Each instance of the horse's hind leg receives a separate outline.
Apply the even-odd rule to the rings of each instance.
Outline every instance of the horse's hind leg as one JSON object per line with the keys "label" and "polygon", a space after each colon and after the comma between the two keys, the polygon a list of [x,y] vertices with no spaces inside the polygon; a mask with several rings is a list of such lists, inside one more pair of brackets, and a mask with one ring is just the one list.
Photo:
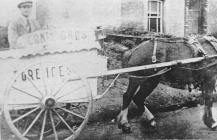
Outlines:
{"label": "horse's hind leg", "polygon": [[124,93],[123,98],[123,103],[121,111],[117,117],[118,127],[125,133],[129,133],[131,132],[130,125],[128,122],[127,116],[128,114],[128,107],[131,102],[133,97],[135,93],[139,87],[139,84],[135,79],[129,78],[129,83],[127,91]]}
{"label": "horse's hind leg", "polygon": [[148,119],[150,125],[154,127],[156,124],[155,119],[154,121],[154,117],[153,115],[144,104],[146,97],[148,97],[157,86],[159,82],[159,77],[157,77],[149,79],[141,84],[140,89],[137,93],[133,98],[134,103],[137,105],[138,109],[142,114],[143,112],[142,116]]}
{"label": "horse's hind leg", "polygon": [[214,78],[216,77],[212,78],[206,81],[203,85],[203,95],[205,102],[204,113],[203,117],[203,121],[208,127],[212,129],[216,129],[217,127],[217,123],[213,118],[212,112],[213,100],[213,92],[215,89],[216,78]]}

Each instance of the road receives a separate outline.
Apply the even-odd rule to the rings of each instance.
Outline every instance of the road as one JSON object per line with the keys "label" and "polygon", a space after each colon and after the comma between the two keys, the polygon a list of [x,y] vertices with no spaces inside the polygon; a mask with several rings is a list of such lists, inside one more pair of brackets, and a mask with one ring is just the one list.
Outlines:
{"label": "road", "polygon": [[[217,139],[217,132],[209,130],[202,122],[201,118],[203,110],[203,105],[198,107],[190,108],[185,108],[178,110],[169,112],[159,113],[155,114],[157,123],[157,127],[155,129],[143,125],[144,121],[138,117],[133,117],[130,121],[132,125],[132,134],[122,134],[121,130],[118,129],[116,123],[112,121],[100,122],[92,122],[85,126],[80,135],[77,139],[80,140],[117,140],[132,140],[155,139]],[[2,140],[17,140],[12,133],[10,133],[3,121],[2,136]],[[217,120],[217,103],[213,110],[214,114]],[[52,135],[51,137],[48,139],[52,139]]]}

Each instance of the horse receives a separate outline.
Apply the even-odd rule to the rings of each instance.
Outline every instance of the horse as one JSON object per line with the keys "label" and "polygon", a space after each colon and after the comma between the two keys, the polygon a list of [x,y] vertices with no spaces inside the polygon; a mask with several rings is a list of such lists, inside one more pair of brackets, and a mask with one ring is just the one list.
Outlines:
{"label": "horse", "polygon": [[129,104],[133,101],[136,105],[141,113],[146,116],[151,126],[156,127],[156,122],[154,116],[148,109],[144,104],[144,101],[157,86],[161,82],[177,83],[181,85],[188,85],[193,84],[195,88],[199,87],[202,92],[203,97],[205,106],[202,120],[203,119],[204,124],[211,129],[217,129],[217,122],[213,118],[212,111],[213,101],[212,97],[215,90],[216,79],[217,75],[217,62],[216,58],[210,59],[205,59],[209,55],[217,55],[217,49],[214,42],[217,42],[213,36],[206,36],[213,39],[210,40],[203,36],[201,37],[191,39],[187,38],[161,38],[153,39],[143,42],[137,46],[131,49],[121,45],[115,46],[115,50],[122,53],[123,67],[132,67],[151,64],[155,64],[159,63],[192,58],[199,57],[204,57],[204,60],[200,62],[187,64],[177,64],[177,65],[164,68],[160,68],[147,70],[142,70],[129,73],[129,83],[128,87],[126,91],[123,95],[123,102],[121,110],[117,117],[118,128],[122,129],[122,133],[131,133],[131,129],[130,124],[127,117],[128,113],[128,108]]}

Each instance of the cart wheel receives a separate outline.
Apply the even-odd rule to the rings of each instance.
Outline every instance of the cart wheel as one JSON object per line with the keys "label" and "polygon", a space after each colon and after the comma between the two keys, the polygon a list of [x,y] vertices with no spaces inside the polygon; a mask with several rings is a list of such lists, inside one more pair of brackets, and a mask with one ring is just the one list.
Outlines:
{"label": "cart wheel", "polygon": [[57,140],[61,139],[68,140],[75,139],[79,134],[87,122],[92,108],[92,96],[90,88],[87,79],[80,76],[75,70],[71,69],[64,65],[53,62],[48,62],[44,63],[38,63],[27,67],[21,71],[16,74],[15,79],[14,77],[6,90],[4,98],[4,115],[7,122],[10,128],[16,136],[22,140],[41,140],[45,139],[49,134],[49,139],[53,139]]}

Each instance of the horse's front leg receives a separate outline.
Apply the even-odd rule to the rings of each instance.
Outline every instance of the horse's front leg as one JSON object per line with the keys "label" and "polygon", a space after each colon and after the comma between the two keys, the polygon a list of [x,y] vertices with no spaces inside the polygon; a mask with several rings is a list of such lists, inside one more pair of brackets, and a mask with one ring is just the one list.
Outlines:
{"label": "horse's front leg", "polygon": [[131,128],[129,123],[128,120],[127,116],[128,114],[128,107],[131,102],[133,97],[135,93],[139,89],[139,85],[138,82],[135,81],[131,79],[129,79],[129,83],[128,88],[124,95],[123,96],[123,103],[121,111],[117,117],[118,127],[118,128],[122,129],[123,133],[129,133],[131,132]]}
{"label": "horse's front leg", "polygon": [[213,93],[215,90],[215,88],[216,78],[212,78],[212,80],[209,80],[211,81],[205,83],[203,86],[203,95],[205,102],[204,113],[203,117],[203,121],[205,124],[206,125],[210,128],[212,129],[216,129],[217,127],[217,123],[213,118],[212,112],[213,100]]}

